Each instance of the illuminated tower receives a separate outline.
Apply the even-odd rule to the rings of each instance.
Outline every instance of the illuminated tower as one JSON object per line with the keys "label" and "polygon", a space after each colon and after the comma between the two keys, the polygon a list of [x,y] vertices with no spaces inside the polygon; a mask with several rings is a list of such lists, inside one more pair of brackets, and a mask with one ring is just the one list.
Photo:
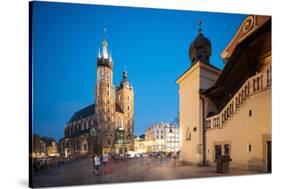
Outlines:
{"label": "illuminated tower", "polygon": [[117,128],[119,128],[121,124],[120,124],[122,120],[122,128],[124,131],[125,143],[130,144],[129,148],[133,151],[134,131],[134,91],[128,80],[128,76],[127,71],[123,71],[123,78],[118,87],[116,93],[116,100],[117,104],[123,112],[123,116],[121,117],[122,116],[117,117]]}
{"label": "illuminated tower", "polygon": [[113,63],[112,59],[111,54],[108,53],[108,44],[106,38],[106,30],[104,30],[104,39],[102,45],[102,52],[98,51],[97,66],[97,78],[96,82],[95,95],[96,99],[95,106],[96,121],[100,130],[100,139],[101,145],[103,149],[112,147],[115,139],[114,126],[115,99],[115,88],[113,82]]}

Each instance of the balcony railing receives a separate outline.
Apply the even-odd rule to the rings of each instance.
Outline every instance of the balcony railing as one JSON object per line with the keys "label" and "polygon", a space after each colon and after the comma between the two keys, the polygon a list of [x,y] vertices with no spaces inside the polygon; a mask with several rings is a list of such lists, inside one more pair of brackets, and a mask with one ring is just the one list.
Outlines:
{"label": "balcony railing", "polygon": [[209,117],[206,120],[206,127],[207,129],[216,128],[221,128],[226,121],[236,112],[238,111],[238,110],[249,97],[267,89],[271,87],[272,77],[271,64],[265,71],[258,73],[255,75],[249,78],[242,86],[239,90],[231,99],[221,111],[219,114]]}

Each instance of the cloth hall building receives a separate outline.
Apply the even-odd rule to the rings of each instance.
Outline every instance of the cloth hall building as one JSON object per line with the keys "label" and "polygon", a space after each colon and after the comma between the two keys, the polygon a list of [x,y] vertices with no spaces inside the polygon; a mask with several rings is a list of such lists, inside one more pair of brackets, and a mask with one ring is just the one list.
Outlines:
{"label": "cloth hall building", "polygon": [[221,54],[223,60],[225,64],[222,70],[213,66],[210,62],[210,58],[212,49],[210,40],[204,36],[200,27],[197,36],[191,44],[189,50],[189,54],[191,65],[176,81],[179,87],[180,121],[180,158],[183,163],[214,166],[216,160],[225,155],[231,157],[230,167],[234,168],[259,171],[264,172],[271,172],[271,150],[272,122],[271,118],[272,114],[271,63],[271,17],[267,16],[262,16],[250,15],[245,18],[232,39]]}
{"label": "cloth hall building", "polygon": [[108,53],[108,44],[105,36],[102,45],[102,53],[99,49],[97,60],[97,78],[95,88],[95,103],[84,108],[76,112],[65,126],[64,131],[64,137],[60,143],[61,152],[67,156],[72,155],[90,154],[96,152],[104,152],[125,153],[126,151],[133,150],[134,132],[134,91],[128,80],[128,76],[126,71],[123,72],[123,78],[120,83],[115,89],[113,82],[113,63],[111,54]]}

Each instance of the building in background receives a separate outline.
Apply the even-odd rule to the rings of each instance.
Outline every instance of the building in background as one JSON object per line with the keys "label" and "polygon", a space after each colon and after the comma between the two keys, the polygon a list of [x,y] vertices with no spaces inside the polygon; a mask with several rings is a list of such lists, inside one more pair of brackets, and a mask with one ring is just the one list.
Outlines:
{"label": "building in background", "polygon": [[42,140],[40,136],[36,134],[33,134],[32,139],[32,153],[33,151],[32,156],[35,157],[43,157],[47,155],[47,149],[46,144],[44,140]]}
{"label": "building in background", "polygon": [[59,156],[58,146],[56,142],[55,141],[51,141],[51,145],[47,147],[47,152],[48,156]]}
{"label": "building in background", "polygon": [[40,136],[36,134],[33,134],[32,141],[32,157],[42,157],[51,156],[55,156],[59,155],[58,148],[58,146],[56,142],[53,138],[46,137],[44,136]]}
{"label": "building in background", "polygon": [[128,80],[127,70],[123,72],[123,77],[116,89],[113,80],[113,62],[111,54],[108,51],[108,45],[105,33],[102,45],[102,53],[98,49],[97,62],[97,77],[95,89],[95,103],[75,113],[70,120],[65,126],[65,136],[60,145],[64,154],[87,154],[95,152],[114,152],[120,154],[134,149],[134,91]]}
{"label": "building in background", "polygon": [[181,135],[180,148],[180,159],[184,162],[207,165],[215,165],[215,160],[220,158],[225,155],[230,155],[232,161],[230,166],[234,168],[270,172],[271,170],[271,110],[271,17],[265,16],[251,16],[246,17],[233,38],[224,50],[221,55],[225,63],[223,70],[218,69],[210,63],[211,50],[211,41],[203,35],[201,28],[199,30],[197,36],[190,46],[189,51],[189,55],[191,63],[191,67],[180,76],[177,80],[179,87],[180,115],[180,131]]}
{"label": "building in background", "polygon": [[159,122],[161,123],[153,124],[150,127],[146,129],[145,136],[146,147],[148,152],[174,152],[179,150],[179,129],[177,125],[170,123]]}
{"label": "building in background", "polygon": [[165,131],[164,144],[165,152],[178,152],[179,150],[179,138],[180,134],[179,133],[179,129],[178,125],[170,124],[169,123],[169,127],[165,127]]}
{"label": "building in background", "polygon": [[145,135],[141,135],[136,137],[135,136],[134,145],[134,151],[138,153],[146,153],[148,152],[145,138]]}

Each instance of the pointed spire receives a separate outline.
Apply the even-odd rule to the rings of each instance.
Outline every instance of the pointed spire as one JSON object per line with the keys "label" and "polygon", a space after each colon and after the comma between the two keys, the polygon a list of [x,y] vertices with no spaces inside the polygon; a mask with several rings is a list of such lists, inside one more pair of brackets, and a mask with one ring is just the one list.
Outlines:
{"label": "pointed spire", "polygon": [[199,34],[202,34],[202,27],[201,29],[202,22],[201,17],[198,21],[199,28],[198,31]]}
{"label": "pointed spire", "polygon": [[104,29],[104,41],[106,41],[106,26]]}
{"label": "pointed spire", "polygon": [[112,52],[110,50],[109,57],[109,61],[112,62]]}
{"label": "pointed spire", "polygon": [[102,53],[102,57],[106,59],[108,59],[108,53],[107,48],[108,44],[106,38],[106,28],[104,28],[104,39],[102,45],[103,43]]}
{"label": "pointed spire", "polygon": [[100,49],[99,47],[98,52],[98,58],[100,59],[101,58]]}

